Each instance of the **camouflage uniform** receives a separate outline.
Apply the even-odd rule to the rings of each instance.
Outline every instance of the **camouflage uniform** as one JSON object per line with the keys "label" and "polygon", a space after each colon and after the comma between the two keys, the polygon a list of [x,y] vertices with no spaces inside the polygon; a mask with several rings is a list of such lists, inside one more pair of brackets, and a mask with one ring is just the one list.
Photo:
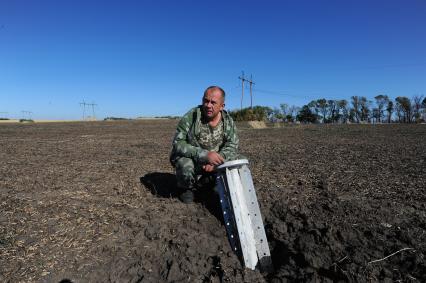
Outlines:
{"label": "camouflage uniform", "polygon": [[171,164],[176,168],[176,174],[178,187],[184,189],[192,189],[194,186],[198,177],[204,173],[202,167],[203,165],[207,164],[207,155],[209,151],[216,151],[227,161],[237,159],[238,142],[239,142],[235,125],[229,114],[225,111],[221,111],[222,117],[221,122],[215,128],[211,128],[208,124],[203,124],[201,120],[202,112],[201,105],[192,109],[182,117],[177,127],[176,133],[172,145],[172,151],[170,157]]}

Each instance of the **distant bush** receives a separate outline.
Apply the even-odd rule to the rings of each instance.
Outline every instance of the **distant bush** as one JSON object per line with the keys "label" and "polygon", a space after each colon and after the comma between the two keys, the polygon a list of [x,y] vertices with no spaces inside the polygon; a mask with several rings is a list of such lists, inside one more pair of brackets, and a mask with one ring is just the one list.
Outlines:
{"label": "distant bush", "polygon": [[270,107],[260,106],[255,106],[252,108],[244,108],[240,110],[235,110],[230,112],[231,117],[236,121],[266,121],[271,115],[273,111]]}
{"label": "distant bush", "polygon": [[114,117],[108,117],[104,118],[104,121],[108,121],[123,120],[129,120],[128,118]]}
{"label": "distant bush", "polygon": [[138,119],[143,119],[141,120],[146,119],[179,119],[182,117],[180,116],[175,116],[168,115],[164,116],[153,116],[155,117],[150,116],[146,116],[146,117],[142,116],[135,118]]}
{"label": "distant bush", "polygon": [[11,120],[8,118],[4,118],[0,117],[0,120]]}
{"label": "distant bush", "polygon": [[178,116],[172,116],[169,115],[165,116],[157,116],[154,118],[161,119],[179,119],[182,117]]}
{"label": "distant bush", "polygon": [[24,122],[28,122],[32,123],[35,122],[31,119],[20,119],[19,122],[23,123]]}

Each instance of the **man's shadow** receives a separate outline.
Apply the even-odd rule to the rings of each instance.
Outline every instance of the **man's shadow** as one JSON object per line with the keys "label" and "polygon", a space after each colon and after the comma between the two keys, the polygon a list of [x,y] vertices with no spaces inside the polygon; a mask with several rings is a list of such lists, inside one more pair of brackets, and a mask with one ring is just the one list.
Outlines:
{"label": "man's shadow", "polygon": [[152,172],[154,173],[149,173],[140,178],[140,182],[154,195],[158,197],[165,198],[177,198],[182,191],[177,187],[176,182],[176,174],[157,172]]}
{"label": "man's shadow", "polygon": [[[140,178],[140,181],[154,196],[162,198],[178,198],[183,191],[177,187],[176,176],[175,174],[159,172],[152,172],[154,173],[149,173]],[[213,188],[207,187],[209,188],[200,188],[196,190],[195,195],[195,202],[201,203],[206,209],[222,223],[224,223],[222,212],[220,205],[219,198],[214,192]]]}

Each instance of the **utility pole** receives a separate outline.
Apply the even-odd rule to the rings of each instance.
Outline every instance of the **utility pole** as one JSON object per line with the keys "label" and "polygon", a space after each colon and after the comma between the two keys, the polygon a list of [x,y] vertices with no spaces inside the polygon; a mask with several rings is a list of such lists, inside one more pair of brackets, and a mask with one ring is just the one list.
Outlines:
{"label": "utility pole", "polygon": [[[83,102],[79,103],[82,107],[83,105],[83,120],[85,120],[91,117],[92,120],[94,120],[96,119],[94,107],[98,105],[93,102],[91,103],[86,103],[83,99]],[[86,105],[88,108],[88,112],[91,106],[92,109],[92,116],[86,116]]]}
{"label": "utility pole", "polygon": [[83,102],[79,103],[81,107],[82,105],[83,107],[83,122],[85,119],[85,113],[86,105],[87,105],[83,99]]}
{"label": "utility pole", "polygon": [[243,107],[242,106],[243,102],[244,90],[244,81],[246,81],[245,77],[244,76],[244,71],[242,71],[242,76],[241,76],[237,78],[241,79],[242,83],[242,89],[241,104],[241,111]]}
{"label": "utility pole", "polygon": [[250,83],[250,98],[251,100],[250,105],[251,110],[253,106],[252,90],[252,85],[255,84],[252,80],[252,75],[250,75],[250,80],[247,81]]}
{"label": "utility pole", "polygon": [[92,102],[91,104],[86,104],[92,106],[92,119],[95,120],[96,118],[95,114],[94,107],[98,105]]}

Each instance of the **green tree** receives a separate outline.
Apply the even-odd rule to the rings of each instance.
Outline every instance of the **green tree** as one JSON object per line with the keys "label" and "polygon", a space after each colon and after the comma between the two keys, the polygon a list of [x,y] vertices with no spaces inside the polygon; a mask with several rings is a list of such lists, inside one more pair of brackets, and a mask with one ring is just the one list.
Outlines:
{"label": "green tree", "polygon": [[[411,123],[412,119],[412,107],[410,99],[406,97],[402,96],[403,97],[398,97],[395,99],[397,108],[397,110],[401,111],[403,115],[403,122],[407,123]],[[401,120],[401,117],[399,117],[399,120]]]}
{"label": "green tree", "polygon": [[346,100],[338,100],[337,103],[338,110],[339,116],[339,120],[340,118],[342,123],[347,123],[347,122],[349,118],[349,111],[347,107],[348,103]]}
{"label": "green tree", "polygon": [[351,97],[352,109],[352,114],[351,112],[354,121],[358,123],[360,122],[361,112],[361,108],[360,97],[358,96],[353,96]]}
{"label": "green tree", "polygon": [[288,104],[285,103],[281,103],[280,106],[281,111],[283,115],[283,116],[287,116],[288,114],[288,108],[289,108]]}
{"label": "green tree", "polygon": [[281,111],[280,109],[276,108],[274,108],[273,111],[272,118],[271,116],[272,120],[281,120],[285,119],[285,117]]}
{"label": "green tree", "polygon": [[412,99],[413,116],[416,122],[418,122],[422,119],[421,118],[422,102],[423,96],[415,95]]}
{"label": "green tree", "polygon": [[356,114],[354,109],[352,108],[350,108],[349,113],[348,120],[352,123],[359,123],[359,121],[356,117]]}
{"label": "green tree", "polygon": [[317,106],[317,100],[312,100],[312,101],[307,104],[307,105],[310,109],[312,113],[314,113],[317,117],[319,114],[319,108]]}
{"label": "green tree", "polygon": [[381,114],[379,108],[374,108],[373,107],[372,112],[373,123],[380,122]]}
{"label": "green tree", "polygon": [[318,115],[312,112],[312,111],[308,105],[304,105],[299,112],[297,116],[297,120],[303,123],[316,123],[318,120]]}
{"label": "green tree", "polygon": [[360,98],[360,104],[361,116],[361,120],[367,122],[369,121],[370,113],[370,109],[371,101],[368,101],[366,97],[362,96]]}
{"label": "green tree", "polygon": [[289,109],[288,113],[286,117],[287,117],[289,122],[292,122],[296,120],[297,119],[297,115],[301,108],[297,106],[293,105],[289,108]]}
{"label": "green tree", "polygon": [[392,118],[392,114],[394,110],[394,105],[392,101],[390,100],[389,100],[386,107],[387,115],[388,123],[391,123]]}
{"label": "green tree", "polygon": [[378,122],[382,122],[382,119],[384,115],[384,107],[388,104],[389,100],[388,96],[386,95],[378,95],[375,97],[377,108],[378,113],[376,113],[376,114],[378,121]]}
{"label": "green tree", "polygon": [[322,99],[318,99],[316,102],[316,106],[321,114],[322,118],[322,123],[325,123],[327,120],[328,107],[327,100],[323,98]]}
{"label": "green tree", "polygon": [[329,100],[327,101],[328,109],[328,117],[327,122],[335,123],[338,122],[339,116],[340,118],[339,111],[337,100]]}

